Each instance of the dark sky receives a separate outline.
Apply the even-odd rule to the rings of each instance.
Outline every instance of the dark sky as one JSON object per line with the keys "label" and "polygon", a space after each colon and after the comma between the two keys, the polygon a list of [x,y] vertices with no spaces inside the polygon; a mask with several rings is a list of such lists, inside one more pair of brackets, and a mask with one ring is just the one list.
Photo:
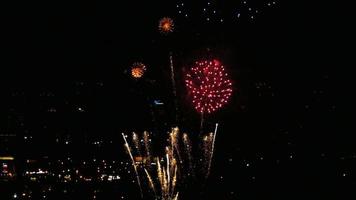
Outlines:
{"label": "dark sky", "polygon": [[[265,11],[252,22],[246,19],[233,22],[226,16],[226,23],[207,23],[196,11],[199,7],[199,1],[191,7],[193,16],[187,19],[178,16],[173,3],[129,1],[125,3],[75,3],[71,4],[41,3],[29,3],[17,6],[11,5],[2,18],[2,46],[4,50],[2,54],[1,85],[5,97],[15,91],[26,92],[25,96],[36,96],[43,91],[54,91],[63,97],[72,95],[80,81],[88,85],[87,94],[82,97],[99,105],[106,104],[108,111],[112,105],[118,110],[140,104],[135,95],[143,95],[134,88],[141,86],[134,84],[125,72],[134,61],[144,61],[149,68],[145,81],[155,80],[155,91],[166,91],[156,95],[169,97],[169,85],[168,52],[173,50],[178,75],[195,60],[211,56],[220,58],[229,68],[236,87],[232,103],[228,106],[226,117],[239,112],[242,105],[259,113],[261,109],[282,117],[300,112],[306,104],[326,107],[316,111],[316,115],[326,116],[322,112],[335,105],[341,116],[337,119],[347,116],[352,101],[350,97],[351,87],[351,75],[347,62],[349,55],[347,47],[351,47],[351,32],[349,27],[347,13],[338,12],[339,6],[324,3],[280,2],[275,8]],[[257,82],[266,82],[270,84],[277,96],[276,100],[265,101],[252,96]],[[163,36],[157,32],[157,21],[164,16],[170,16],[176,20],[176,31],[170,36]],[[186,106],[184,99],[184,87],[179,86],[181,79],[178,77],[178,86],[181,93],[182,104]],[[105,88],[97,93],[95,88],[103,82]],[[256,101],[258,105],[262,103],[261,107],[248,106]],[[93,106],[99,113],[104,109]],[[4,110],[8,109],[9,105],[3,104]],[[113,112],[106,118],[112,119]],[[139,106],[136,110],[146,110]],[[34,102],[39,103],[34,97]]]}
{"label": "dark sky", "polygon": [[[219,58],[229,66],[236,85],[235,101],[233,105],[239,107],[239,101],[249,102],[251,88],[259,81],[267,81],[287,99],[281,99],[276,110],[287,111],[282,106],[297,110],[297,105],[311,104],[312,95],[307,92],[320,89],[332,91],[331,97],[338,101],[350,101],[346,98],[350,84],[347,77],[345,59],[349,56],[345,49],[350,42],[346,15],[337,13],[337,5],[323,3],[281,2],[274,8],[265,10],[253,21],[245,19],[232,22],[228,6],[223,7],[225,23],[207,23],[198,11],[205,1],[198,1],[194,4],[188,3],[192,17],[186,19],[177,15],[174,2],[152,2],[130,1],[123,3],[75,3],[71,4],[41,3],[31,3],[15,6],[9,6],[8,13],[2,18],[4,35],[2,41],[4,66],[1,75],[2,87],[7,90],[23,90],[30,94],[44,90],[56,90],[64,95],[73,88],[74,82],[88,81],[89,87],[104,81],[106,90],[117,103],[124,105],[132,100],[126,96],[135,86],[125,72],[134,61],[142,61],[148,65],[147,79],[157,81],[155,88],[169,90],[169,87],[162,87],[169,80],[168,51],[174,52],[178,76],[195,60],[211,56]],[[158,20],[164,16],[170,16],[176,20],[176,31],[170,36],[163,36],[157,32]],[[185,88],[181,88],[183,96]]]}

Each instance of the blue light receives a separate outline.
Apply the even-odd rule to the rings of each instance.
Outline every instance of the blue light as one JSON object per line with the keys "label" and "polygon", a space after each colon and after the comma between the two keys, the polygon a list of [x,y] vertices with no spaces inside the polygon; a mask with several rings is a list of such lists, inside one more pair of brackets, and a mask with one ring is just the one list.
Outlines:
{"label": "blue light", "polygon": [[162,103],[161,100],[154,100],[154,104],[157,105],[164,105],[163,101]]}

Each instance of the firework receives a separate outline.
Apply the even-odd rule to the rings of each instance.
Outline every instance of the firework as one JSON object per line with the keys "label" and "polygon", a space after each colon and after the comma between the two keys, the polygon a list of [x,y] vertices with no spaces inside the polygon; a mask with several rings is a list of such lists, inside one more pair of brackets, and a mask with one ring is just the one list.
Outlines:
{"label": "firework", "polygon": [[188,160],[190,174],[189,172],[188,176],[192,174],[193,168],[193,166],[192,161],[193,163],[192,156],[192,145],[190,140],[188,136],[188,134],[184,133],[183,136],[183,140],[185,152],[186,156],[187,154]]}
{"label": "firework", "polygon": [[177,180],[177,169],[178,169],[176,165],[172,165],[176,167],[173,167],[174,171],[171,189],[171,194],[173,195],[175,191]]}
{"label": "firework", "polygon": [[[145,131],[143,134],[143,143],[140,145],[144,145],[146,150],[144,155],[145,159],[142,159],[143,165],[135,163],[134,156],[124,134],[122,134],[124,139],[126,148],[133,165],[136,175],[137,182],[142,193],[140,178],[140,174],[146,177],[147,183],[150,189],[153,192],[155,199],[168,200],[178,200],[179,191],[187,182],[184,181],[185,178],[190,177],[194,170],[193,163],[194,159],[192,155],[192,145],[187,133],[180,135],[177,127],[172,129],[168,135],[167,144],[164,156],[152,157],[152,154],[149,139],[149,133]],[[212,155],[214,150],[214,146],[217,129],[217,124],[214,133],[211,133],[203,137],[203,165],[194,165],[203,167],[196,170],[203,173],[200,177],[206,179],[210,172],[210,168],[212,160]],[[140,138],[136,133],[132,133],[132,141],[135,146],[141,144],[137,142]],[[180,156],[180,144],[182,144],[184,148],[184,153]],[[152,165],[156,165],[156,169],[149,169],[146,167]],[[136,149],[144,149],[138,146]],[[152,160],[155,163],[150,163]],[[147,163],[148,159],[151,161]],[[186,164],[185,161],[189,161]]]}
{"label": "firework", "polygon": [[218,124],[217,122],[216,124],[214,134],[212,140],[210,155],[208,166],[208,168],[206,178],[209,176],[210,172],[211,165],[213,156],[213,154],[215,146],[215,141],[217,132]]}
{"label": "firework", "polygon": [[177,100],[177,92],[175,78],[174,68],[172,52],[170,52],[169,60],[170,62],[171,78],[172,85],[172,89],[174,97],[175,114],[175,119],[177,122],[178,118],[178,108],[177,103],[178,105]]}
{"label": "firework", "polygon": [[147,131],[144,131],[143,138],[145,149],[147,162],[150,163],[151,161],[150,147],[150,143],[149,134]]}
{"label": "firework", "polygon": [[153,191],[155,196],[156,196],[156,192],[154,184],[152,179],[149,173],[145,167],[144,170],[147,176],[149,183],[150,186],[152,190]]}
{"label": "firework", "polygon": [[142,77],[144,74],[146,70],[146,66],[143,63],[137,62],[133,64],[131,68],[131,75],[132,77],[137,79]]}
{"label": "firework", "polygon": [[163,34],[167,34],[173,32],[174,28],[174,23],[172,19],[168,17],[163,17],[165,18],[160,19],[158,29],[159,27],[159,31]]}
{"label": "firework", "polygon": [[136,151],[139,156],[141,156],[141,152],[140,148],[139,139],[138,135],[134,132],[132,134],[132,140],[134,144],[135,148]]}
{"label": "firework", "polygon": [[[167,159],[166,163],[167,165],[166,169],[167,173],[166,171],[167,179],[167,183],[170,183],[170,169],[169,165],[170,167],[169,156],[170,155],[166,154],[166,159]],[[167,194],[169,192],[169,188],[170,187],[166,186],[168,189],[167,190]]]}
{"label": "firework", "polygon": [[203,136],[203,152],[202,167],[205,174],[204,176],[206,176],[207,173],[208,175],[208,168],[210,156],[211,152],[213,133],[210,133],[210,134]]}
{"label": "firework", "polygon": [[179,192],[177,192],[177,193],[173,200],[178,200]]}
{"label": "firework", "polygon": [[186,76],[185,82],[188,89],[191,97],[196,110],[202,114],[202,119],[204,113],[210,113],[215,111],[220,108],[227,103],[232,93],[232,82],[229,80],[227,72],[225,70],[224,66],[222,66],[218,60],[213,60],[209,61],[196,62],[196,65],[190,69]]}
{"label": "firework", "polygon": [[140,190],[141,198],[143,198],[143,196],[141,184],[139,176],[137,169],[137,167],[132,154],[131,149],[126,139],[126,137],[123,132],[122,135],[125,142],[125,146],[132,162],[132,165],[134,169],[138,185]]}
{"label": "firework", "polygon": [[178,156],[180,162],[181,160],[180,150],[179,147],[178,143],[179,137],[178,139],[179,135],[178,136],[179,132],[179,131],[178,127],[174,128],[173,128],[171,133],[170,134],[170,138],[172,151],[174,151],[175,150]]}
{"label": "firework", "polygon": [[159,158],[157,158],[157,174],[159,182],[161,187],[163,186],[163,176],[162,169],[160,163]]}

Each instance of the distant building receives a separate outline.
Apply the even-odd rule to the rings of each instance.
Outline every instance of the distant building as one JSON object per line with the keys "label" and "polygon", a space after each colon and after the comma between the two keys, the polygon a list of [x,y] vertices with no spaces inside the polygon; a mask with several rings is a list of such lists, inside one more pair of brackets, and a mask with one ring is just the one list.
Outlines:
{"label": "distant building", "polygon": [[1,181],[5,180],[6,181],[14,179],[16,177],[15,164],[15,159],[13,155],[15,149],[16,143],[16,135],[14,134],[0,134],[0,179]]}
{"label": "distant building", "polygon": [[16,175],[15,168],[14,157],[10,156],[0,156],[0,181],[7,181],[15,179]]}

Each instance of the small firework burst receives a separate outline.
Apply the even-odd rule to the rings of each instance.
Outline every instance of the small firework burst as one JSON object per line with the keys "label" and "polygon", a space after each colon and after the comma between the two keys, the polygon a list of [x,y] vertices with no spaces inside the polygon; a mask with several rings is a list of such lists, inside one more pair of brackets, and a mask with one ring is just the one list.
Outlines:
{"label": "small firework burst", "polygon": [[137,79],[142,77],[144,74],[146,70],[146,66],[143,63],[137,62],[133,64],[131,68],[131,75],[132,77]]}
{"label": "small firework burst", "polygon": [[159,22],[159,29],[161,33],[166,34],[173,32],[174,28],[174,23],[172,19],[167,17],[162,18]]}

